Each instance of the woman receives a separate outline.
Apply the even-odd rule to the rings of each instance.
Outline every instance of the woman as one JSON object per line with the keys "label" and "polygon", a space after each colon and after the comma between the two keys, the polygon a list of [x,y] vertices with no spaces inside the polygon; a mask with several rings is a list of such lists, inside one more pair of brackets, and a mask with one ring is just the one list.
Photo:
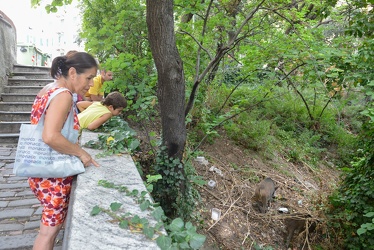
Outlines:
{"label": "woman", "polygon": [[[65,88],[69,89],[56,95],[51,101],[45,112],[45,117],[42,138],[45,143],[58,152],[65,154],[74,155],[80,158],[85,167],[91,165],[98,166],[98,163],[84,150],[76,143],[72,143],[60,133],[73,104],[73,99],[72,94],[75,93],[82,95],[93,85],[93,79],[96,75],[98,66],[96,60],[90,55],[84,52],[78,52],[68,57],[64,56],[57,57],[53,60],[51,68],[51,75],[56,81],[44,87],[38,94],[32,107],[31,116],[31,124],[37,124],[38,123],[49,97],[54,91],[60,88]],[[55,239],[61,228],[65,220],[67,212],[73,176],[63,178],[28,178],[30,187],[43,206],[43,209],[39,233],[36,238],[34,244],[34,250],[52,250],[54,245]],[[79,124],[76,112],[74,115],[74,129],[79,130]]]}

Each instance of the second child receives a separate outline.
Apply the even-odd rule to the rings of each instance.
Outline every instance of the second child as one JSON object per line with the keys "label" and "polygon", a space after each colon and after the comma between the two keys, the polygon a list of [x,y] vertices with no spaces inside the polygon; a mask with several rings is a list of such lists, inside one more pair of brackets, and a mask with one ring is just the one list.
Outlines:
{"label": "second child", "polygon": [[77,106],[80,112],[78,115],[79,122],[82,129],[86,129],[93,130],[98,128],[107,121],[113,116],[118,116],[127,105],[127,101],[125,97],[119,92],[115,91],[110,93],[106,96],[104,100],[92,102],[88,101],[82,101],[77,103]]}

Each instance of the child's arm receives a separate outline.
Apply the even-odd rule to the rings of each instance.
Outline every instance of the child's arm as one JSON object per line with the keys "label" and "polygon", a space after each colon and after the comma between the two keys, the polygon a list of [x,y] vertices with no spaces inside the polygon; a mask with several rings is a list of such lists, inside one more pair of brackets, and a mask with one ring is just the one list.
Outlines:
{"label": "child's arm", "polygon": [[108,114],[105,114],[101,116],[97,119],[88,125],[87,129],[92,130],[97,129],[99,127],[112,117],[112,114],[110,113],[106,113]]}
{"label": "child's arm", "polygon": [[79,110],[81,112],[91,105],[93,103],[90,101],[81,101],[76,103],[77,107]]}

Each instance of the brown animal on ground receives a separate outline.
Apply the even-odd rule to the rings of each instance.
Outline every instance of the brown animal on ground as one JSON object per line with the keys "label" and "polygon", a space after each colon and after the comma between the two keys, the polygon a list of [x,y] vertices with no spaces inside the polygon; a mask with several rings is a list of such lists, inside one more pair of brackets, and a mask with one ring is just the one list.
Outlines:
{"label": "brown animal on ground", "polygon": [[271,178],[267,177],[258,184],[255,190],[255,194],[252,198],[253,204],[254,207],[258,207],[259,211],[262,213],[266,213],[270,202],[273,196],[276,189],[274,182]]}
{"label": "brown animal on ground", "polygon": [[310,218],[313,217],[309,214],[295,213],[294,214],[290,214],[284,221],[286,229],[287,234],[286,235],[286,247],[288,248],[291,241],[293,237],[295,232],[296,232],[300,233],[305,231],[306,227],[306,225],[308,225],[308,229],[306,232],[307,236],[308,234],[313,232],[316,228],[316,221],[311,221]]}

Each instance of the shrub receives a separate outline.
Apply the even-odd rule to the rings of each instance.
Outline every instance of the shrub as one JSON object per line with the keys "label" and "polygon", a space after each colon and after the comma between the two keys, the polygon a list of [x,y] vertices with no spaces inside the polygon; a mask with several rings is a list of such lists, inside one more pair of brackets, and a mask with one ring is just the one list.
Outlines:
{"label": "shrub", "polygon": [[341,185],[337,191],[329,198],[332,206],[329,212],[333,222],[332,226],[340,231],[345,240],[344,244],[347,249],[374,249],[374,220],[372,219],[374,210],[374,123],[367,122],[363,128],[363,132],[360,139],[359,149],[354,160],[349,167],[343,169],[345,174]]}

